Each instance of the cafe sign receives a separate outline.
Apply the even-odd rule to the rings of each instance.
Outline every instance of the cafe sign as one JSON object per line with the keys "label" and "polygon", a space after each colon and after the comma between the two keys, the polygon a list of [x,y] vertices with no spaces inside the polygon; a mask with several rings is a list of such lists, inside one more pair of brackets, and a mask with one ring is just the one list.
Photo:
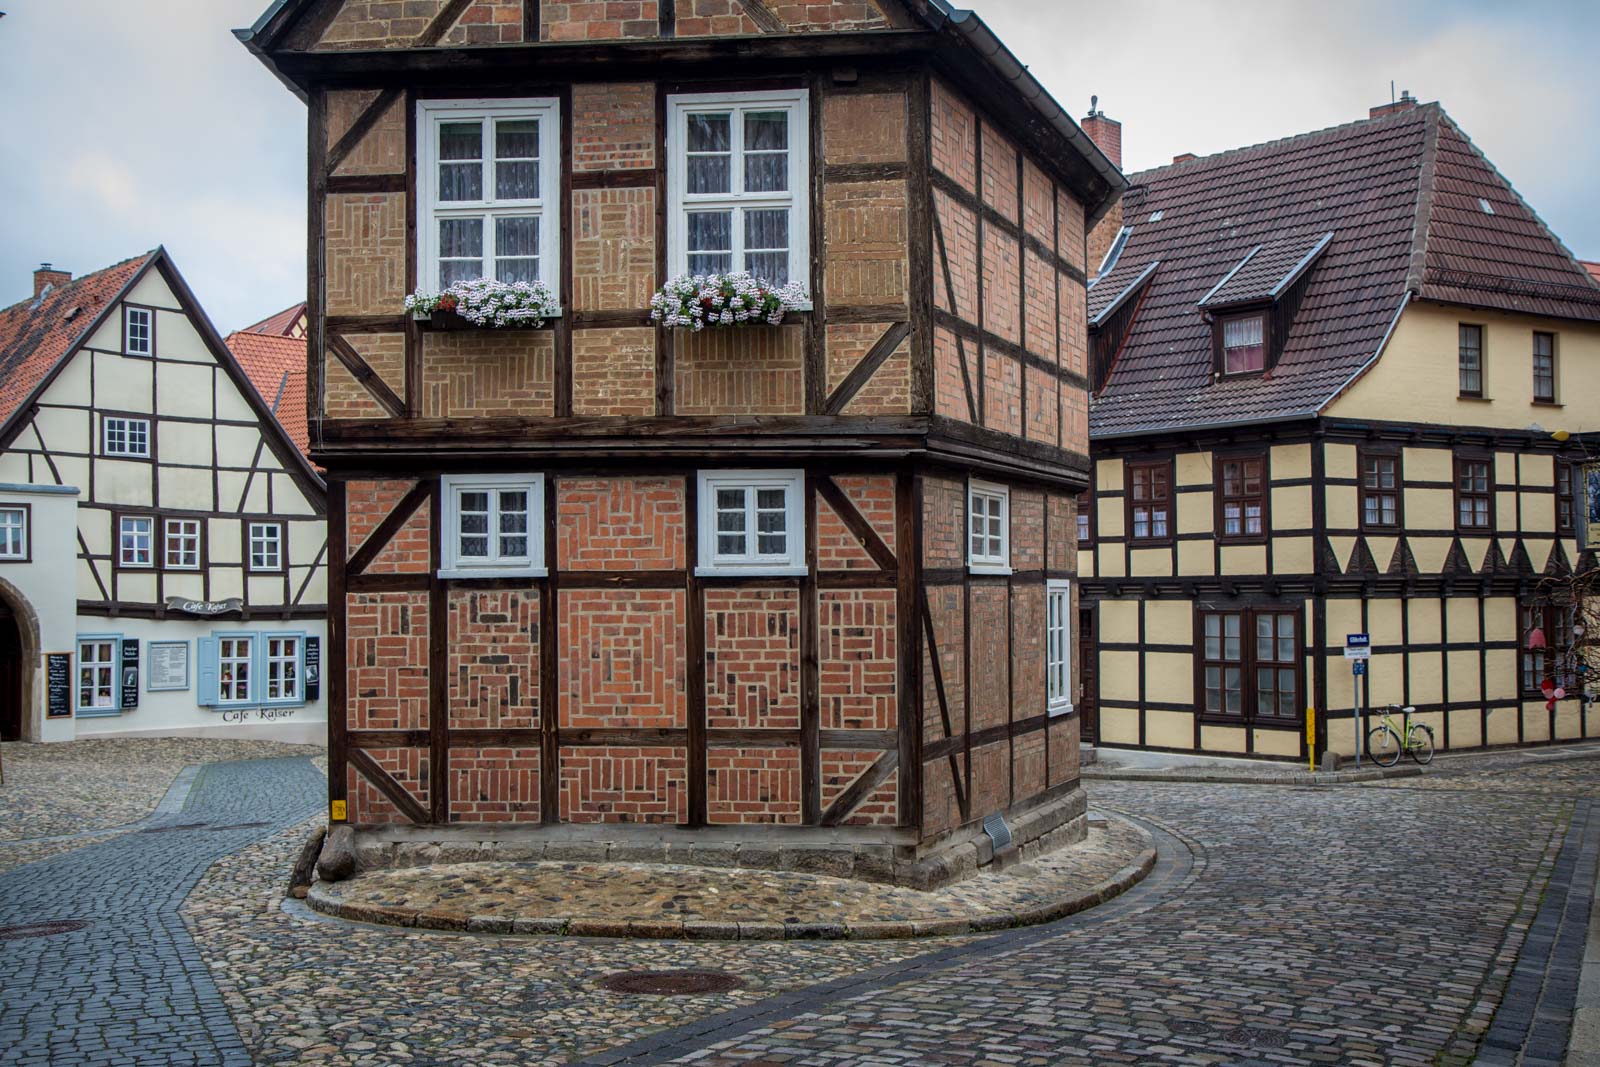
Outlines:
{"label": "cafe sign", "polygon": [[241,612],[243,608],[242,598],[230,598],[216,601],[196,600],[173,596],[166,598],[165,604],[166,610],[204,617],[212,617]]}

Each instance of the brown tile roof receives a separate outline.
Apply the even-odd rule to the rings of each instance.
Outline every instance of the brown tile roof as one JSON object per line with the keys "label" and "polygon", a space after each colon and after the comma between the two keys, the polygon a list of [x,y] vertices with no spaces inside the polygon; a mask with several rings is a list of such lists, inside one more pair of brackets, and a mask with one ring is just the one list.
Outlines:
{"label": "brown tile roof", "polygon": [[[306,397],[307,345],[305,339],[258,331],[254,327],[229,334],[225,342],[266,404],[300,452],[309,457],[309,440]],[[281,315],[264,321],[270,323]]]}
{"label": "brown tile roof", "polygon": [[[1112,274],[1133,277],[1152,262],[1160,261],[1107,383],[1091,404],[1091,434],[1098,437],[1315,415],[1372,361],[1408,293],[1426,299],[1600,321],[1600,289],[1435,103],[1410,110],[1133,174],[1123,210],[1132,230]],[[1211,331],[1198,304],[1236,268],[1224,286],[1230,303],[1266,295],[1282,272],[1329,232],[1333,237],[1309,269],[1304,294],[1275,370],[1264,376],[1213,380]],[[1483,213],[1478,196],[1490,201],[1496,214]]]}
{"label": "brown tile roof", "polygon": [[1319,235],[1302,235],[1274,240],[1256,246],[1198,303],[1205,308],[1219,308],[1275,299],[1306,271],[1332,240],[1332,232]]}
{"label": "brown tile roof", "polygon": [[243,328],[242,332],[290,337],[303,337],[307,312],[306,302],[301,301],[253,325]]}
{"label": "brown tile roof", "polygon": [[76,279],[0,311],[0,428],[8,425],[54,368],[75,349],[99,317],[157,254],[154,250]]}

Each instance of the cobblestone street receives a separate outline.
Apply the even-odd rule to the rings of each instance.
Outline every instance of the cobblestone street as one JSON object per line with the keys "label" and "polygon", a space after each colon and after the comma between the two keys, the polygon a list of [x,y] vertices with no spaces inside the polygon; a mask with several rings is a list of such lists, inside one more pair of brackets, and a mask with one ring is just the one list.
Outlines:
{"label": "cobblestone street", "polygon": [[[1150,878],[1114,901],[1055,923],[992,935],[914,942],[715,942],[493,937],[401,930],[347,923],[281,904],[286,873],[320,806],[321,778],[305,758],[207,764],[180,813],[159,813],[135,831],[58,843],[70,851],[0,873],[0,924],[81,919],[89,927],[57,936],[0,941],[0,1062],[8,1064],[509,1064],[694,1062],[704,1064],[1466,1064],[1482,1052],[1486,1063],[1552,1063],[1547,997],[1562,990],[1557,976],[1564,926],[1545,913],[1572,882],[1575,915],[1587,915],[1599,818],[1589,818],[1589,801],[1600,789],[1600,761],[1513,756],[1442,762],[1424,778],[1328,788],[1106,781],[1091,784],[1091,807],[1125,813],[1154,833],[1161,857]],[[734,992],[680,997],[617,994],[596,985],[618,971],[690,967],[729,971],[745,983]]]}

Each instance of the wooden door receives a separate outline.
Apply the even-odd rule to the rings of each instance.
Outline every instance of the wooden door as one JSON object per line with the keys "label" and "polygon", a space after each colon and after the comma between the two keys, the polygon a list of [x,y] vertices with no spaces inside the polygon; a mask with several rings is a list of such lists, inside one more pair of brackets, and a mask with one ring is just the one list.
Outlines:
{"label": "wooden door", "polygon": [[22,667],[20,634],[14,617],[9,610],[0,609],[0,742],[21,740],[23,720]]}
{"label": "wooden door", "polygon": [[1077,654],[1080,667],[1081,691],[1079,699],[1081,741],[1093,744],[1097,736],[1098,717],[1097,686],[1098,661],[1094,627],[1094,611],[1092,607],[1080,607],[1079,617]]}

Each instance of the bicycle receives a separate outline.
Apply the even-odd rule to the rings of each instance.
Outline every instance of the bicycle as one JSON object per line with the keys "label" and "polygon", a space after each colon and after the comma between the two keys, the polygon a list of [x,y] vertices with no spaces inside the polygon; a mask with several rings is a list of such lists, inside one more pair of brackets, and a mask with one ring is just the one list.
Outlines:
{"label": "bicycle", "polygon": [[[1429,764],[1434,756],[1434,741],[1431,727],[1423,723],[1410,723],[1410,717],[1415,711],[1415,707],[1390,704],[1384,709],[1380,722],[1369,730],[1367,737],[1367,752],[1369,757],[1381,767],[1390,767],[1397,763],[1403,753],[1409,753],[1418,764]],[[1402,716],[1402,725],[1397,729],[1392,717],[1396,712]]]}

